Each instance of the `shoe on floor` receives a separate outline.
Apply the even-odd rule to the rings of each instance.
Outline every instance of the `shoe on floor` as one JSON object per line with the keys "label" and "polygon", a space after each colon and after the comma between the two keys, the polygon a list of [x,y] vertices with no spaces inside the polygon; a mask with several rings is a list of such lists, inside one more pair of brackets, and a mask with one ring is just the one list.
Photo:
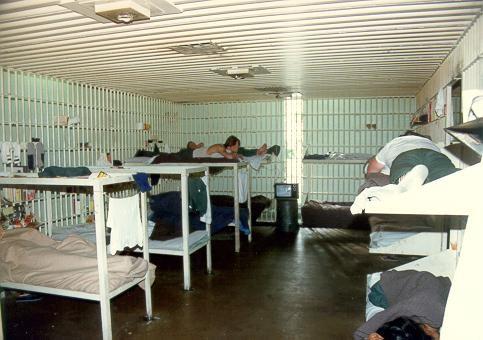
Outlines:
{"label": "shoe on floor", "polygon": [[38,294],[30,293],[20,293],[16,298],[16,302],[31,302],[38,301],[42,299],[42,296]]}

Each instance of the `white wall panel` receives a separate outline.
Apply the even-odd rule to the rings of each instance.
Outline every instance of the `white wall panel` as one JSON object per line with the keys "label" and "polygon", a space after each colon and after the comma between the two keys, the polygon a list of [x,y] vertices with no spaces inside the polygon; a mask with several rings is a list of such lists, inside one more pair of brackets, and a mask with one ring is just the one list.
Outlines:
{"label": "white wall panel", "polygon": [[[463,92],[462,96],[463,114],[463,121],[473,120],[475,117],[483,117],[483,94],[483,51],[481,58],[464,71],[462,77],[462,84]],[[470,114],[470,106],[474,114]],[[483,40],[483,33],[482,38]]]}
{"label": "white wall panel", "polygon": [[[479,16],[473,24],[463,36],[457,45],[423,87],[416,97],[417,105],[418,108],[424,106],[432,97],[436,95],[439,89],[444,87],[450,83],[456,78],[462,77],[462,101],[463,118],[466,122],[466,116],[469,106],[474,95],[474,86],[466,87],[470,84],[474,84],[479,76],[481,80],[481,69],[478,70],[483,54],[483,17]],[[481,90],[483,81],[481,81],[479,89]],[[476,69],[472,68],[475,63],[477,64]]]}

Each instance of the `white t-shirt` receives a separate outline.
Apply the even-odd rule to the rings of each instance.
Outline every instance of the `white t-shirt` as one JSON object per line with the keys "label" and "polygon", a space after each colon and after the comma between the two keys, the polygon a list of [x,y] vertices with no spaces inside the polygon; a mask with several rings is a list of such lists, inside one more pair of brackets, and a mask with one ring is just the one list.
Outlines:
{"label": "white t-shirt", "polygon": [[428,149],[436,151],[441,152],[438,146],[434,144],[431,140],[423,137],[415,136],[410,135],[410,136],[397,137],[389,142],[379,151],[375,157],[376,161],[384,165],[384,169],[380,172],[389,176],[391,166],[395,158],[402,153],[410,150],[419,149]]}

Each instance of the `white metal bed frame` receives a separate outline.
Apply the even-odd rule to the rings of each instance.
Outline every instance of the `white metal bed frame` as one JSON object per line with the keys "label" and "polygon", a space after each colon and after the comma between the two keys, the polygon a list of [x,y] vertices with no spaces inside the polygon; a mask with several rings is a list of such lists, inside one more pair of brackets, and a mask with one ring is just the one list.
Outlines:
{"label": "white metal bed frame", "polygon": [[[419,232],[416,234],[397,241],[389,245],[380,247],[369,247],[369,252],[377,254],[388,254],[411,255],[425,256],[438,253],[446,248],[447,240],[447,233],[433,231],[435,232]],[[336,164],[358,164],[362,165],[366,163],[368,159],[307,159],[302,161],[303,165],[307,165],[307,190],[303,194],[307,200],[308,199],[312,182],[311,174],[313,170],[313,166],[319,165]]]}
{"label": "white metal bed frame", "polygon": [[239,169],[246,168],[248,177],[247,194],[248,222],[248,227],[250,232],[248,236],[248,241],[252,242],[251,201],[251,172],[247,162],[215,162],[187,163],[183,162],[181,163],[163,163],[140,166],[125,164],[122,168],[143,172],[153,174],[160,174],[153,169],[158,169],[162,170],[162,168],[157,168],[162,166],[169,167],[187,167],[185,166],[198,167],[202,166],[208,168],[231,168],[233,172],[233,186],[235,227],[235,252],[240,252],[240,219],[239,196],[239,188],[238,184],[239,178]]}
{"label": "white metal bed frame", "polygon": [[[184,284],[184,290],[191,290],[190,254],[206,246],[207,266],[208,273],[212,273],[211,238],[211,225],[206,223],[205,235],[193,245],[189,245],[197,232],[189,234],[188,179],[191,174],[204,172],[207,178],[209,178],[209,171],[206,166],[199,164],[187,164],[181,163],[177,164],[169,163],[161,163],[163,164],[141,165],[127,165],[120,169],[109,168],[107,171],[112,172],[124,172],[135,173],[137,172],[150,174],[169,175],[179,175],[181,179],[181,194],[182,216],[182,248],[177,250],[171,249],[156,248],[149,246],[147,247],[150,253],[155,254],[182,256],[183,260]],[[151,242],[146,244],[151,245]]]}
{"label": "white metal bed frame", "polygon": [[444,319],[441,331],[441,340],[454,339],[475,338],[474,325],[480,324],[483,319],[483,293],[481,289],[483,285],[483,270],[481,265],[483,234],[483,212],[481,208],[481,202],[483,202],[483,161],[477,164],[424,185],[420,189],[400,194],[387,200],[368,204],[365,209],[367,213],[398,214],[467,215],[468,219],[464,233],[456,231],[449,240],[455,242],[450,246],[456,250],[449,249],[442,253],[429,256],[425,259],[431,265],[444,265],[450,273],[454,265],[455,271],[445,313]]}
{"label": "white metal bed frame", "polygon": [[[438,253],[446,249],[447,241],[447,233],[434,231],[436,232],[418,232],[414,235],[406,237],[386,246],[376,247],[369,247],[369,253],[380,254],[416,255],[417,256],[426,256]],[[391,231],[387,231],[383,233],[391,233]]]}
{"label": "white metal bed frame", "polygon": [[[109,292],[106,241],[106,229],[104,187],[122,183],[134,182],[132,177],[128,175],[94,179],[82,178],[36,178],[31,176],[22,178],[17,177],[7,178],[0,178],[0,187],[6,186],[13,187],[45,187],[48,193],[56,188],[60,190],[64,187],[79,187],[92,188],[93,192],[96,234],[96,245],[99,280],[99,293],[95,294],[56,288],[9,282],[0,282],[0,289],[3,288],[57,295],[96,301],[100,302],[103,339],[107,340],[112,339],[110,300],[116,296],[144,280],[145,284],[145,292],[146,314],[147,319],[152,319],[152,308],[150,274],[149,268],[144,278],[135,279],[112,291]],[[144,227],[144,244],[148,243],[147,226],[147,210],[146,193],[141,194],[142,223]],[[0,339],[4,338],[3,331],[2,306],[0,302]],[[143,257],[149,264],[149,254],[146,247],[143,253]],[[52,217],[52,209],[51,204],[47,204],[48,218]],[[5,294],[2,289],[0,300],[4,300]],[[50,228],[52,221],[48,221]]]}

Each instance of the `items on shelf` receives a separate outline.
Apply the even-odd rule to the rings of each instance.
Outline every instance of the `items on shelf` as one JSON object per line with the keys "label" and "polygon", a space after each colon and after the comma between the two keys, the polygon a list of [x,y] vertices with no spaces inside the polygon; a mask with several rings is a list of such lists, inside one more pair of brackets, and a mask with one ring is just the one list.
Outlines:
{"label": "items on shelf", "polygon": [[0,229],[5,230],[28,227],[31,228],[38,229],[39,225],[35,216],[30,210],[24,203],[12,203],[2,198],[2,207],[0,215],[0,223],[1,227]]}
{"label": "items on shelf", "polygon": [[59,115],[61,116],[56,116],[54,122],[56,126],[59,126],[64,127],[68,126],[69,121],[69,117],[65,115]]}
{"label": "items on shelf", "polygon": [[27,189],[5,188],[3,188],[1,192],[2,202],[2,204],[7,203],[11,203],[10,204],[14,203],[28,201],[32,201],[35,197],[36,190]]}

